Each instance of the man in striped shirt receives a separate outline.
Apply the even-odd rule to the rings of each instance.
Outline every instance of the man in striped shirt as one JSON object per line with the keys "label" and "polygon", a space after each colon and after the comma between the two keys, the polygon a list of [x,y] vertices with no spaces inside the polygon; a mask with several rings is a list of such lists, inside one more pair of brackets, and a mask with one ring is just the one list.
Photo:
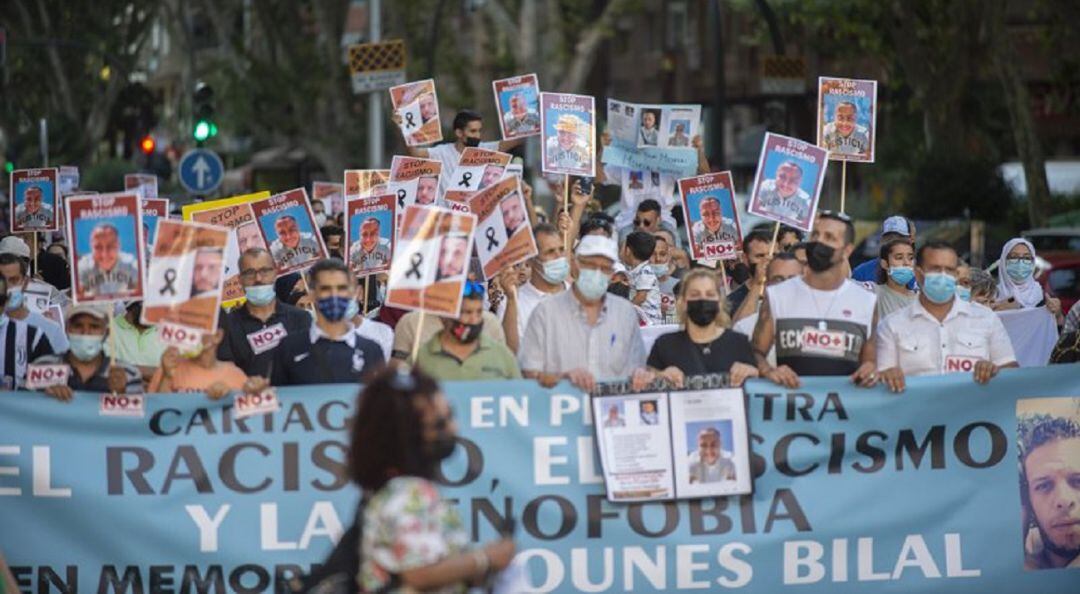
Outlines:
{"label": "man in striped shirt", "polygon": [[99,393],[130,394],[140,394],[144,392],[141,374],[137,368],[129,364],[117,362],[112,365],[104,353],[103,346],[107,336],[108,313],[102,306],[87,304],[72,306],[67,315],[67,328],[69,335],[70,351],[62,355],[49,354],[35,359],[33,365],[69,365],[68,384],[47,387],[42,391],[60,401],[71,401],[74,391],[85,391]]}
{"label": "man in striped shirt", "polygon": [[[16,320],[0,313],[0,389],[13,390],[23,386],[28,363],[42,356],[53,354],[54,350],[45,334],[41,329],[25,320]],[[0,275],[0,307],[6,304],[8,297],[8,289],[6,281]]]}

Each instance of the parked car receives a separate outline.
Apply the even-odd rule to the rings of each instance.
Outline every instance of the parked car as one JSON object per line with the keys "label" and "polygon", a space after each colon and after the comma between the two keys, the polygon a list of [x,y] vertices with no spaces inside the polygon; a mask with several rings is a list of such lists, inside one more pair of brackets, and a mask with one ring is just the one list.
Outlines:
{"label": "parked car", "polygon": [[1067,313],[1080,298],[1080,255],[1072,258],[1064,258],[1054,261],[1049,271],[1040,278],[1040,282],[1045,289],[1061,300],[1062,311]]}

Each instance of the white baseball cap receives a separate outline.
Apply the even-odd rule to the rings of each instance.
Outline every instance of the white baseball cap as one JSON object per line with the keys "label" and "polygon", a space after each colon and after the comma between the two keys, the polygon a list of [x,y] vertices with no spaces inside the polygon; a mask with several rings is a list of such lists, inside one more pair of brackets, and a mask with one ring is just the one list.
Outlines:
{"label": "white baseball cap", "polygon": [[613,262],[618,262],[618,251],[615,241],[608,237],[597,235],[587,235],[582,238],[577,247],[575,252],[577,256],[581,257],[588,256],[602,256],[609,259]]}
{"label": "white baseball cap", "polygon": [[10,235],[0,240],[0,254],[8,253],[13,254],[19,257],[27,259],[31,259],[31,253],[30,248],[25,241],[15,235]]}
{"label": "white baseball cap", "polygon": [[906,218],[897,215],[889,217],[883,221],[881,234],[893,233],[909,237],[911,236],[911,230]]}

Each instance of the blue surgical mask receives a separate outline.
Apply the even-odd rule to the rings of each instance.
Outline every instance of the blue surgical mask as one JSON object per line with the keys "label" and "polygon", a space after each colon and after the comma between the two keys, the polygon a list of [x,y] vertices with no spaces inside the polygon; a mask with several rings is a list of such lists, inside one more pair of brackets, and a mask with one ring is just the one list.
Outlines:
{"label": "blue surgical mask", "polygon": [[345,313],[345,319],[350,320],[354,319],[360,312],[360,308],[356,300],[352,299],[349,303],[347,309]]}
{"label": "blue surgical mask", "polygon": [[71,334],[69,336],[70,352],[77,360],[85,362],[92,360],[101,354],[104,342],[104,335],[87,335]]}
{"label": "blue surgical mask", "polygon": [[654,275],[659,278],[666,276],[669,272],[669,268],[667,264],[650,264],[650,268]]}
{"label": "blue surgical mask", "polygon": [[25,300],[25,295],[22,289],[17,287],[9,290],[8,293],[8,299],[5,305],[5,311],[15,311],[22,307]]}
{"label": "blue surgical mask", "polygon": [[611,276],[600,270],[582,268],[575,284],[578,290],[585,299],[589,301],[596,301],[603,297],[607,290]]}
{"label": "blue surgical mask", "polygon": [[570,270],[570,265],[567,257],[561,257],[542,263],[541,274],[544,280],[552,284],[560,284],[565,280]]}
{"label": "blue surgical mask", "polygon": [[955,278],[947,273],[933,272],[925,275],[922,291],[930,301],[936,304],[946,304],[956,296],[957,283]]}
{"label": "blue surgical mask", "polygon": [[963,301],[971,302],[971,288],[959,285],[958,285],[956,289],[956,295]]}
{"label": "blue surgical mask", "polygon": [[346,296],[332,296],[319,299],[316,302],[316,306],[321,315],[328,320],[332,322],[336,322],[344,319],[349,307],[350,302],[355,304],[355,300]]}
{"label": "blue surgical mask", "polygon": [[1031,260],[1010,258],[1006,260],[1005,269],[1006,274],[1015,282],[1020,283],[1025,282],[1032,274],[1034,270],[1034,261]]}
{"label": "blue surgical mask", "polygon": [[907,286],[914,277],[914,271],[912,267],[902,266],[895,266],[890,268],[888,272],[889,276],[893,281],[902,286]]}
{"label": "blue surgical mask", "polygon": [[244,289],[247,301],[257,306],[264,306],[270,304],[276,297],[275,289],[273,284],[267,284],[265,285],[257,285],[246,287]]}

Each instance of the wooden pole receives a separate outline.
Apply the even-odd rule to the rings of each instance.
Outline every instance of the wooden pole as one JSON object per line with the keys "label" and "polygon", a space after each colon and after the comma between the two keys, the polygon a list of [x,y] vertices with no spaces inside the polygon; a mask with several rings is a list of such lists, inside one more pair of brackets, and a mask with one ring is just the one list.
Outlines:
{"label": "wooden pole", "polygon": [[572,220],[569,210],[569,183],[570,176],[565,173],[564,178],[563,205],[564,212],[566,213],[568,220],[568,225],[566,229],[565,228],[563,234],[564,246],[564,251],[569,251],[569,224]]}
{"label": "wooden pole", "polygon": [[425,320],[425,316],[426,312],[421,308],[418,322],[415,333],[410,357],[413,365],[415,365],[418,357],[421,340],[422,331]]}
{"label": "wooden pole", "polygon": [[840,197],[840,212],[846,214],[846,167],[847,161],[845,158],[842,162]]}
{"label": "wooden pole", "polygon": [[313,300],[311,293],[311,290],[306,277],[306,272],[302,271],[300,274],[302,283],[304,288],[305,294],[308,298],[308,303],[306,307],[311,311],[314,312],[315,308]]}
{"label": "wooden pole", "polygon": [[776,221],[774,228],[771,244],[770,243],[769,258],[771,259],[774,253],[778,238],[780,227],[780,223]]}
{"label": "wooden pole", "polygon": [[115,366],[116,354],[116,345],[114,321],[115,316],[114,307],[109,307],[108,312],[109,342],[110,367]]}
{"label": "wooden pole", "polygon": [[362,303],[362,315],[366,317],[368,310],[368,299],[369,283],[370,275],[364,276],[364,285]]}
{"label": "wooden pole", "polygon": [[38,232],[32,232],[32,247],[33,269],[31,276],[36,276],[38,273],[38,242],[37,240],[38,236]]}

